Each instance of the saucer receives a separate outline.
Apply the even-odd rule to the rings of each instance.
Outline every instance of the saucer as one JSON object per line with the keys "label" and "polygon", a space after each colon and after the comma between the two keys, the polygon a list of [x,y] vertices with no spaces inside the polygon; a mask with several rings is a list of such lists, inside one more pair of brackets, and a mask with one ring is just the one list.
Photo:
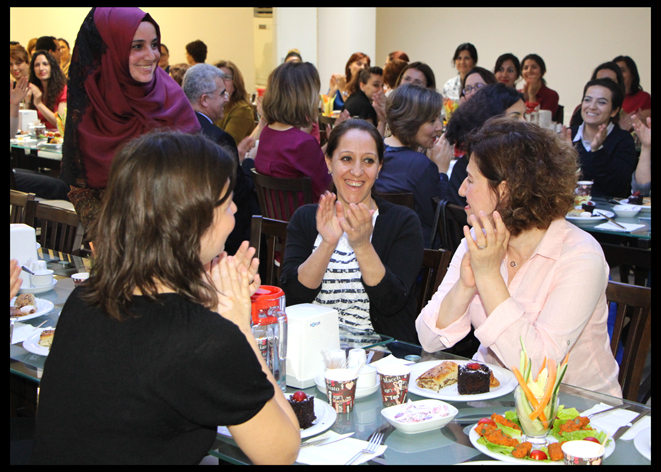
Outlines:
{"label": "saucer", "polygon": [[55,285],[57,284],[57,280],[53,279],[53,280],[52,284],[41,286],[32,286],[28,288],[20,288],[19,290],[19,294],[27,293],[34,294],[38,294],[46,292],[51,290],[54,289]]}

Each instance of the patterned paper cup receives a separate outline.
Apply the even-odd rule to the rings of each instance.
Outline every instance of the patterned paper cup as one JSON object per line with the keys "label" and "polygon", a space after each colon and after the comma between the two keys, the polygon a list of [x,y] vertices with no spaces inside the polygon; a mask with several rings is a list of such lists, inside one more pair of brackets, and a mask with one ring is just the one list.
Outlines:
{"label": "patterned paper cup", "polygon": [[411,370],[409,366],[399,365],[388,365],[377,368],[380,376],[381,390],[384,407],[402,404],[406,402],[408,391],[408,386]]}
{"label": "patterned paper cup", "polygon": [[326,391],[329,403],[333,407],[337,413],[350,413],[353,409],[355,398],[357,380],[356,371],[351,369],[333,369],[325,371]]}
{"label": "patterned paper cup", "polygon": [[581,440],[574,441],[569,441],[564,443],[561,448],[563,452],[565,465],[601,465],[603,457],[604,451],[601,445],[594,442]]}

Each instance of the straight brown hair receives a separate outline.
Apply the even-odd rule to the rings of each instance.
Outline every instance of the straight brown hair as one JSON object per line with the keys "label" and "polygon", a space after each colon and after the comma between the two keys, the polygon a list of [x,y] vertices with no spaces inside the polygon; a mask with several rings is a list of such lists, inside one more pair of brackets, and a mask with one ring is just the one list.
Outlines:
{"label": "straight brown hair", "polygon": [[262,105],[264,117],[269,124],[277,122],[300,128],[308,126],[318,120],[320,81],[316,67],[310,63],[288,62],[280,65],[269,75],[267,86]]}

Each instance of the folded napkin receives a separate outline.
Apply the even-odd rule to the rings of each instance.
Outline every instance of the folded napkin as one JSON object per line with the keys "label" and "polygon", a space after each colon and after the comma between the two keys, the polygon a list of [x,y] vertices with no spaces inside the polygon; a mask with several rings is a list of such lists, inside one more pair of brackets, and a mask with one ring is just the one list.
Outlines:
{"label": "folded napkin", "polygon": [[[624,426],[638,416],[638,413],[622,409],[618,409],[592,418],[589,422],[595,427],[613,435],[617,431],[619,427]],[[651,415],[647,415],[626,432],[620,439],[623,440],[633,440],[638,433],[644,429],[650,427],[651,423]],[[612,406],[601,402],[590,409],[583,412],[580,416],[586,416],[592,413],[600,412]]]}
{"label": "folded napkin", "polygon": [[645,225],[641,224],[618,223],[625,227],[626,229],[621,228],[609,221],[610,222],[600,224],[595,226],[595,229],[599,229],[604,230],[622,232],[631,232],[645,227]]}
{"label": "folded napkin", "polygon": [[409,364],[412,362],[407,360],[398,358],[393,355],[389,355],[379,360],[369,364],[378,368],[380,366],[398,364]]}
{"label": "folded napkin", "polygon": [[[351,437],[323,446],[309,446],[301,449],[296,462],[311,465],[344,465],[360,451],[368,446],[368,442]],[[354,464],[360,464],[368,461],[384,453],[387,448],[385,445],[380,445],[375,454],[364,454],[355,461]],[[340,434],[330,431],[322,435],[316,437],[313,439],[332,438],[340,437]]]}
{"label": "folded napkin", "polygon": [[12,344],[20,343],[24,341],[33,334],[38,331],[40,332],[46,329],[52,329],[47,327],[36,328],[32,325],[20,322],[15,322],[14,324],[12,338]]}

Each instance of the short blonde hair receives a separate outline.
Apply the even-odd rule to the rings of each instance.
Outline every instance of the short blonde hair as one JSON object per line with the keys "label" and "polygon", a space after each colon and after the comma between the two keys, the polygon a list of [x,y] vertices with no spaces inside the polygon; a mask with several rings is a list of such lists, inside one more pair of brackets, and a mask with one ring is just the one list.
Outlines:
{"label": "short blonde hair", "polygon": [[308,62],[301,63],[291,62],[280,64],[269,76],[267,86],[262,105],[264,117],[269,124],[278,122],[297,127],[305,127],[317,121],[319,110],[319,99],[320,81],[318,72],[315,66]]}

